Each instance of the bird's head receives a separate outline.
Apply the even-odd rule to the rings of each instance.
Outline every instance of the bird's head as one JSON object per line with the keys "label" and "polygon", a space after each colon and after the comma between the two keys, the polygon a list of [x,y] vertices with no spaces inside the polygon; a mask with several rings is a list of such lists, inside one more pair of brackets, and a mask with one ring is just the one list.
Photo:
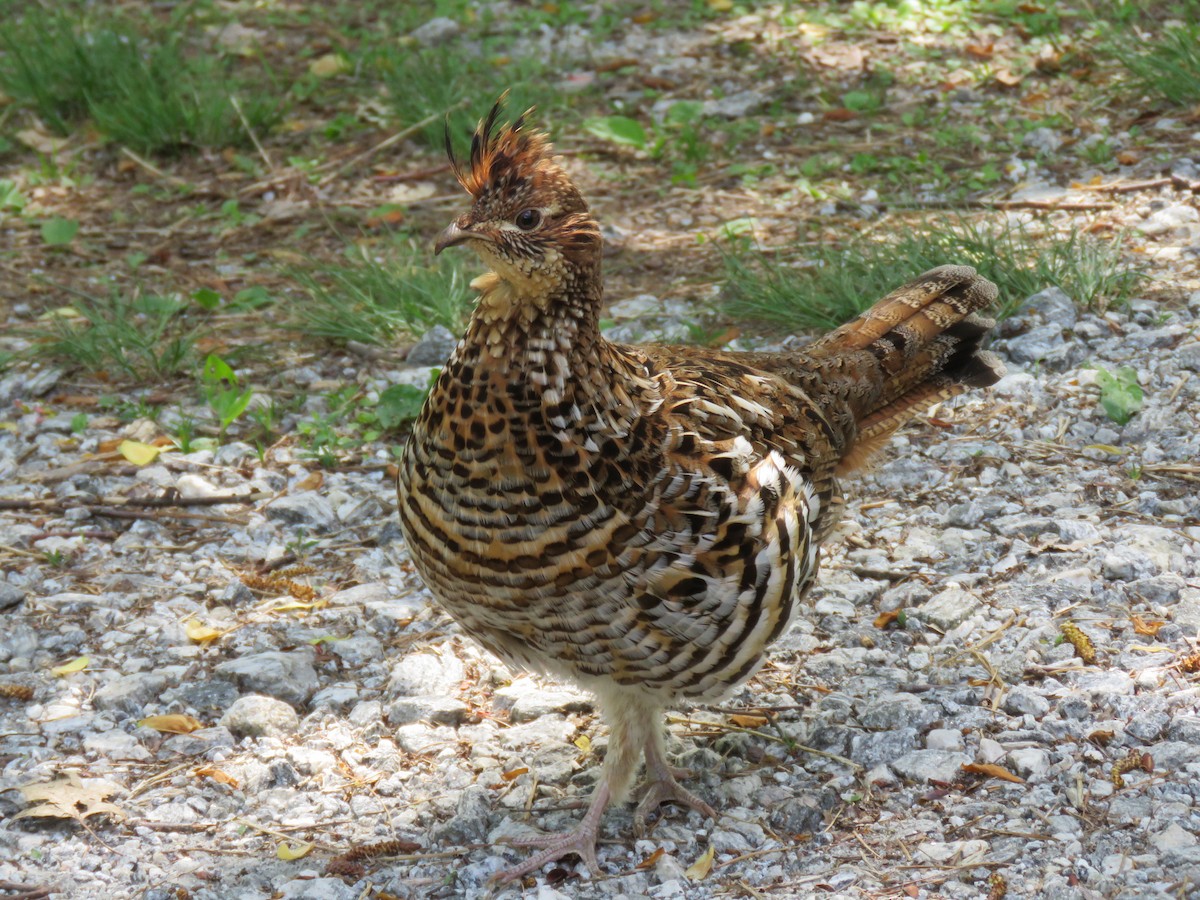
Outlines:
{"label": "bird's head", "polygon": [[601,256],[601,241],[598,228],[581,193],[555,158],[546,134],[528,126],[532,110],[526,111],[515,122],[496,127],[504,99],[503,95],[475,130],[466,166],[454,157],[447,128],[446,147],[457,179],[474,200],[472,207],[441,232],[435,244],[435,252],[457,244],[469,244],[500,279],[526,296],[547,296],[571,288],[573,281],[593,278]]}

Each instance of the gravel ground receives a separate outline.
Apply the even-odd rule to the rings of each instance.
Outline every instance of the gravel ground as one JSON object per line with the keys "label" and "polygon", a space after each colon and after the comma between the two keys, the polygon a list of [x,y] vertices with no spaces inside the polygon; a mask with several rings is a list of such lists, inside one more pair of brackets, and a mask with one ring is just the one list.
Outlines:
{"label": "gravel ground", "polygon": [[[1200,896],[1200,646],[1200,338],[1200,284],[1179,281],[1189,298],[1171,308],[1145,299],[1106,314],[1082,313],[1060,292],[1042,292],[1002,326],[996,344],[1011,372],[994,390],[962,398],[896,438],[885,464],[848,487],[851,500],[804,618],[775,646],[762,672],[720,707],[682,711],[671,719],[672,747],[721,818],[671,811],[645,840],[634,840],[629,808],[606,815],[600,881],[559,867],[526,891],[530,897],[703,898],[716,896],[1001,898],[1056,898]],[[37,500],[0,516],[0,881],[71,898],[319,898],[484,896],[487,877],[521,855],[490,842],[574,822],[597,776],[605,739],[587,695],[511,672],[484,654],[434,607],[411,567],[397,529],[385,446],[374,465],[323,472],[288,444],[260,456],[243,443],[132,465],[114,449],[119,439],[155,440],[159,425],[93,416],[82,434],[42,399],[73,388],[58,371],[35,368],[0,380],[0,501]],[[1200,248],[1196,200],[1165,192],[1128,212],[1164,266],[1194,267]],[[295,386],[426,384],[429,369],[335,355],[290,375]],[[1102,411],[1094,367],[1132,366],[1145,392],[1145,407],[1121,428]],[[142,722],[154,715],[192,716],[203,728],[175,735]],[[668,334],[673,323],[649,320],[631,331]],[[424,346],[411,358],[441,359],[446,347]],[[52,671],[86,655],[83,671]]]}
{"label": "gravel ground", "polygon": [[[674,811],[644,840],[634,841],[628,809],[607,815],[601,859],[611,876],[533,888],[530,896],[709,897],[747,885],[765,895],[981,897],[1001,875],[1011,897],[1184,897],[1200,886],[1200,703],[1191,666],[1200,619],[1200,508],[1195,487],[1200,446],[1200,291],[1171,312],[1145,301],[1106,315],[1081,314],[1058,292],[1046,291],[1004,327],[996,344],[1013,370],[993,391],[968,397],[897,439],[889,460],[858,484],[806,617],[777,645],[762,673],[721,708],[691,710],[672,720],[672,745],[722,816],[713,823]],[[224,897],[355,898],[371,883],[398,896],[475,896],[504,860],[486,841],[572,821],[597,774],[604,739],[587,696],[505,671],[434,608],[408,563],[392,516],[393,490],[384,466],[319,474],[281,447],[263,461],[239,443],[134,467],[107,448],[116,437],[152,437],[151,424],[96,420],[82,437],[72,434],[69,415],[42,415],[34,395],[51,389],[54,372],[0,381],[6,406],[23,394],[26,412],[0,433],[0,497],[44,498],[50,510],[12,512],[0,524],[6,576],[0,583],[0,681],[32,692],[0,700],[0,881],[42,886],[63,897]],[[1146,405],[1123,429],[1104,417],[1091,365],[1136,367]],[[84,778],[78,824],[62,817],[10,818],[27,805],[18,788],[69,774]],[[366,371],[347,358],[296,376],[298,385],[331,375],[372,385],[425,377],[425,369]],[[99,515],[96,506],[174,491],[186,500],[243,494],[247,501]],[[138,724],[145,715],[191,715],[207,727],[175,736]],[[395,838],[391,857],[338,862],[328,876],[328,861],[350,849]],[[322,574],[251,575],[294,553]],[[1060,636],[1072,622],[1096,648],[1090,662]],[[299,861],[277,858],[282,842],[317,845]],[[716,865],[699,881],[684,874],[711,847]],[[87,670],[56,676],[49,670],[84,654]],[[39,564],[56,552],[70,564]],[[89,816],[105,800],[119,809]],[[973,762],[1001,770],[964,771]]]}

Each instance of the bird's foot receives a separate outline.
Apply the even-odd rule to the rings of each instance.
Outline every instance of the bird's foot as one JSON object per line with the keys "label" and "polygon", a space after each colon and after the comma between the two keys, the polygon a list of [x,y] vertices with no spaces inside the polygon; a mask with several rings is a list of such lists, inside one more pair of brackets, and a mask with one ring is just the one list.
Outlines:
{"label": "bird's foot", "polygon": [[641,838],[647,831],[647,817],[661,805],[670,802],[680,803],[698,811],[706,818],[717,819],[717,813],[712,807],[693,793],[680,785],[677,779],[691,777],[691,771],[664,765],[648,773],[649,779],[645,786],[645,792],[635,811],[634,824],[635,834]]}
{"label": "bird's foot", "polygon": [[571,854],[578,854],[594,877],[601,874],[596,855],[596,846],[598,835],[598,822],[592,822],[586,817],[579,827],[571,831],[525,838],[511,839],[507,841],[510,845],[520,847],[543,847],[542,851],[521,863],[504,869],[491,879],[495,884],[502,885],[522,878],[541,869],[544,865]]}

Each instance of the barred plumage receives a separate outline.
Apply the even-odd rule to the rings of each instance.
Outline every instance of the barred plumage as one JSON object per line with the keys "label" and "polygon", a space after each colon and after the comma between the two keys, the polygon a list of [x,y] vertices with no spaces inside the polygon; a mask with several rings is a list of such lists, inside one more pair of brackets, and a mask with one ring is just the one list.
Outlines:
{"label": "barred plumage", "polygon": [[503,874],[509,880],[575,851],[595,870],[594,842],[607,802],[623,799],[644,750],[651,790],[638,809],[637,823],[658,802],[675,799],[713,816],[712,808],[679,786],[664,756],[662,710],[680,698],[715,699],[752,675],[767,646],[787,628],[818,568],[818,542],[833,523],[839,496],[835,474],[856,464],[919,407],[967,388],[993,383],[1004,371],[979,345],[991,322],[974,313],[995,298],[995,289],[969,268],[946,266],[927,273],[802,352],[785,354],[722,353],[693,348],[612,345],[599,334],[601,245],[597,224],[544,137],[519,122],[496,131],[499,103],[475,133],[468,171],[453,167],[475,205],[442,233],[437,248],[468,242],[494,270],[473,282],[482,294],[466,333],[444,368],[412,432],[401,466],[400,520],[414,562],[436,597],[467,631],[501,658],[522,667],[574,680],[595,692],[612,731],[605,771],[579,830],[545,840],[546,850]]}

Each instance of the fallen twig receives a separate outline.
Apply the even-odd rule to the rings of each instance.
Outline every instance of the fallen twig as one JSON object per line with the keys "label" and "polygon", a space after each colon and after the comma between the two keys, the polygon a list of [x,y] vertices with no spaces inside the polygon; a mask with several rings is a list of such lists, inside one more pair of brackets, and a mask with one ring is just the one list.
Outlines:
{"label": "fallen twig", "polygon": [[156,509],[253,503],[271,496],[268,492],[259,492],[248,494],[235,494],[187,497],[178,496],[135,498],[114,497],[85,502],[74,502],[51,498],[32,498],[0,499],[0,510],[19,510],[53,512],[61,513],[69,510],[82,508],[91,510],[119,508],[136,509]]}
{"label": "fallen twig", "polygon": [[1097,185],[1082,185],[1075,189],[1090,191],[1122,194],[1154,189],[1160,187],[1171,186],[1194,193],[1200,193],[1200,181],[1192,182],[1180,176],[1172,175],[1166,177],[1138,182],[1120,182]]}

